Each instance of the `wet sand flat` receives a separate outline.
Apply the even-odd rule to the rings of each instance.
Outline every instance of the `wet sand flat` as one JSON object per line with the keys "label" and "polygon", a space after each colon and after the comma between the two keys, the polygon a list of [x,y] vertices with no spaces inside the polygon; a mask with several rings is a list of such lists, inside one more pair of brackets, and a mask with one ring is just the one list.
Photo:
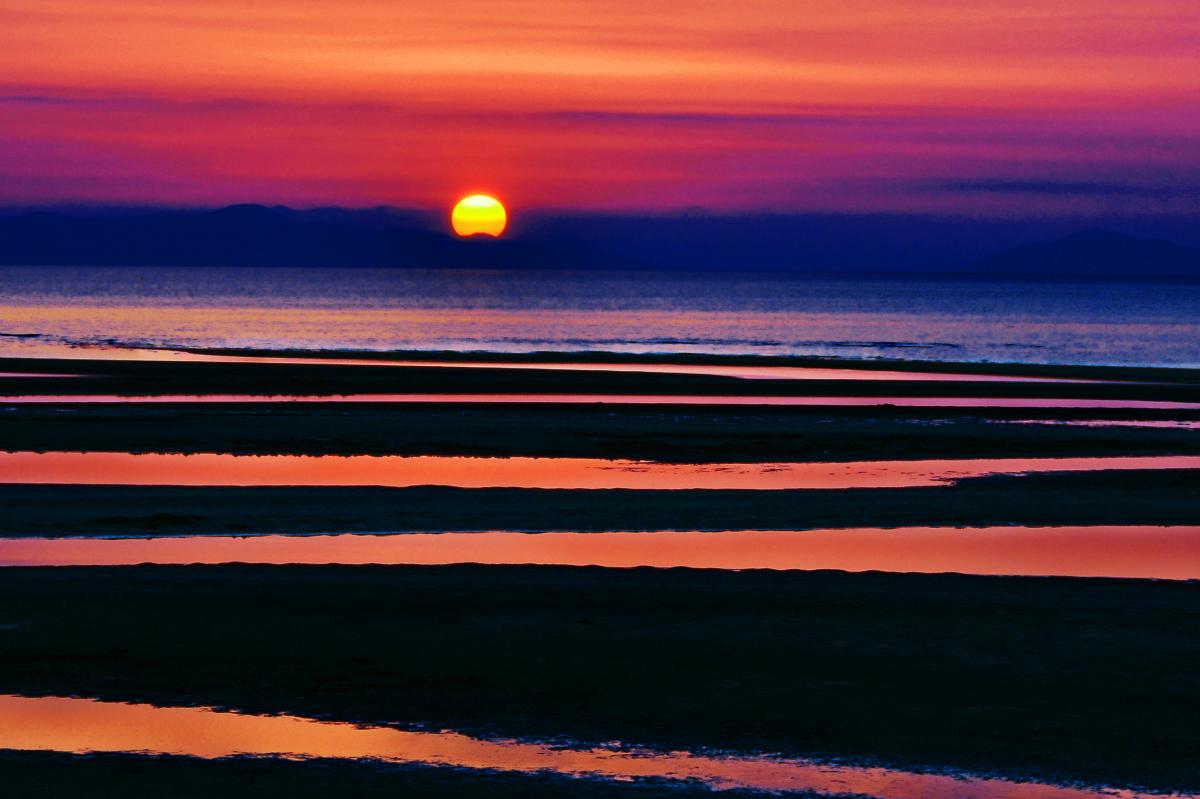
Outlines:
{"label": "wet sand flat", "polygon": [[[187,403],[118,405],[0,405],[0,444],[7,450],[191,453],[449,455],[602,458],[696,463],[717,459],[736,462],[886,460],[945,458],[1071,457],[1200,454],[1200,435],[1174,425],[1178,411],[1070,410],[1039,411],[1042,420],[1072,424],[1021,425],[996,423],[1030,418],[1022,409],[854,408],[552,405],[524,406],[384,405],[327,403],[234,405]],[[1200,423],[1200,411],[1189,422]]]}
{"label": "wet sand flat", "polygon": [[324,403],[498,405],[571,405],[575,404],[624,405],[839,407],[1085,409],[1114,409],[1200,411],[1200,402],[1098,398],[991,397],[809,396],[637,394],[477,394],[422,393],[402,394],[344,394],[334,393],[317,395],[289,394],[82,394],[44,394],[0,395],[0,404],[159,404],[204,403],[234,404],[291,403]]}
{"label": "wet sand flat", "polygon": [[[877,767],[848,766],[760,756],[714,755],[621,748],[617,746],[585,748],[507,740],[484,740],[449,731],[429,732],[321,721],[285,715],[259,716],[192,708],[104,702],[81,698],[0,696],[0,715],[8,722],[0,731],[0,748],[29,751],[114,752],[187,755],[207,759],[241,756],[367,760],[525,773],[544,773],[625,781],[642,779],[701,784],[716,790],[744,789],[782,793],[852,794],[887,799],[952,799],[966,794],[983,799],[1136,799],[1154,795],[1137,791],[1083,788],[958,775],[922,774]],[[1196,794],[1175,794],[1181,799],[1194,799]]]}
{"label": "wet sand flat", "polygon": [[1133,403],[1200,403],[1200,381],[1194,370],[1060,367],[1051,368],[962,365],[932,369],[926,364],[882,364],[866,361],[767,363],[735,358],[699,363],[669,361],[620,363],[585,359],[519,362],[464,356],[453,359],[403,358],[401,363],[378,359],[344,359],[335,356],[299,358],[261,353],[242,355],[185,354],[166,361],[158,353],[130,350],[125,358],[87,358],[84,349],[77,358],[0,358],[0,371],[81,374],[84,380],[20,379],[0,384],[0,395],[48,398],[63,395],[91,397],[285,396],[289,397],[350,396],[435,398],[439,396],[557,398],[573,396],[615,402],[617,397],[654,397],[656,402],[686,402],[686,397],[706,397],[724,404],[752,397],[768,402],[832,396],[834,404],[847,404],[849,398],[1010,399],[1121,400]]}
{"label": "wet sand flat", "polygon": [[1052,382],[1057,383],[1102,382],[1101,378],[998,374],[967,365],[937,371],[872,369],[863,369],[834,362],[824,365],[813,365],[813,360],[803,360],[804,365],[779,365],[762,358],[729,358],[727,363],[714,363],[702,358],[657,360],[653,357],[615,359],[596,356],[589,360],[554,360],[546,356],[505,358],[481,353],[472,358],[453,353],[455,359],[439,359],[436,354],[418,353],[372,353],[344,354],[313,352],[270,352],[169,349],[148,349],[128,347],[96,347],[76,348],[44,344],[40,348],[26,345],[20,350],[43,358],[154,361],[165,363],[219,363],[281,365],[428,367],[451,369],[480,369],[609,372],[652,374],[704,375],[752,380],[834,380],[1010,382]]}
{"label": "wet sand flat", "polygon": [[[919,795],[956,794],[967,783],[932,777],[960,772],[1019,791],[1045,786],[1200,791],[1195,720],[1200,694],[1195,670],[1199,440],[1183,423],[1200,421],[1200,375],[1192,370],[690,358],[488,357],[440,354],[316,354],[233,352],[139,359],[0,359],[2,372],[81,376],[0,378],[0,548],[9,564],[183,562],[191,565],[0,567],[0,694],[155,703],[192,717],[210,707],[288,716],[292,725],[334,720],[466,736],[465,747],[512,739],[566,743],[547,756],[556,763],[596,750],[643,751],[641,779],[620,791],[696,790],[655,769],[655,753],[772,755],[770,764],[838,760],[838,784],[850,785],[865,765],[888,770],[884,784],[853,783],[877,793],[908,784]],[[47,752],[0,753],[0,769],[55,763],[117,780],[131,768],[222,777],[252,769],[309,789],[348,772],[333,762],[189,761],[201,752],[157,738],[158,758],[114,752],[88,759]],[[405,761],[388,763],[432,795],[447,785],[465,795],[598,795],[616,783],[561,774],[451,774],[454,759]],[[72,705],[37,704],[24,725],[33,735],[47,708],[73,732],[88,729]],[[902,574],[946,570],[1092,578]],[[1174,426],[1094,427],[1105,420]],[[1000,424],[1031,419],[1069,424]]]}
{"label": "wet sand flat", "polygon": [[374,723],[414,723],[429,731],[453,729],[471,737],[537,739],[552,733],[583,749],[617,739],[623,748],[777,753],[782,758],[867,758],[905,772],[924,766],[1035,779],[1196,791],[1194,707],[1200,695],[1196,671],[1180,667],[1196,649],[1197,588],[1191,582],[998,578],[955,576],[478,566],[444,567],[167,566],[0,570],[0,683],[9,694],[82,696],[167,705],[203,705]]}
{"label": "wet sand flat", "polygon": [[29,379],[38,378],[64,378],[79,377],[80,375],[63,374],[53,373],[19,372],[8,372],[0,371],[0,378],[25,378]]}
{"label": "wet sand flat", "polygon": [[1047,525],[1195,525],[1200,517],[1200,498],[1194,473],[1186,469],[969,478],[947,486],[894,489],[816,489],[796,491],[649,489],[552,490],[495,488],[251,487],[0,484],[0,536],[175,535],[369,532],[378,533],[501,530],[525,531],[778,530],[861,527]]}
{"label": "wet sand flat", "polygon": [[[501,772],[370,761],[320,759],[312,760],[242,757],[207,760],[184,756],[93,753],[86,756],[43,751],[0,750],[0,772],[4,775],[6,789],[19,796],[40,799],[57,799],[64,796],[168,796],[174,799],[210,799],[214,796],[238,797],[249,790],[259,797],[266,788],[292,799],[327,799],[351,791],[361,799],[473,799],[484,796],[494,799],[713,799],[713,790],[705,785],[646,779],[621,781],[540,773]],[[723,799],[759,799],[762,792],[730,789],[718,794]]]}

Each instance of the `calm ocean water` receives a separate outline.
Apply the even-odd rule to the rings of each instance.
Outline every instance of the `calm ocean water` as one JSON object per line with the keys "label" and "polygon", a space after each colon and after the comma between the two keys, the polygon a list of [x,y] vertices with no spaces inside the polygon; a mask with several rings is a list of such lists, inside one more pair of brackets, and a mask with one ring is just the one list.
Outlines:
{"label": "calm ocean water", "polygon": [[1004,279],[753,274],[323,269],[182,268],[1,268],[0,281],[0,354],[36,354],[68,345],[231,346],[390,350],[697,352],[1047,363],[1200,366],[1200,282],[1122,282]]}

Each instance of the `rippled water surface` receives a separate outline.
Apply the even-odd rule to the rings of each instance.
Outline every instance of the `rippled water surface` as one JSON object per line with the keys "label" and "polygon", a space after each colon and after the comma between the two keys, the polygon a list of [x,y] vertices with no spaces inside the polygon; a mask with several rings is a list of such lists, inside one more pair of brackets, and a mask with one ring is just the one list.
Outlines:
{"label": "rippled water surface", "polygon": [[0,353],[14,353],[45,342],[118,343],[160,346],[418,350],[693,352],[824,355],[949,360],[1142,365],[1200,365],[1200,283],[1077,282],[995,279],[747,274],[324,269],[104,268],[0,268]]}

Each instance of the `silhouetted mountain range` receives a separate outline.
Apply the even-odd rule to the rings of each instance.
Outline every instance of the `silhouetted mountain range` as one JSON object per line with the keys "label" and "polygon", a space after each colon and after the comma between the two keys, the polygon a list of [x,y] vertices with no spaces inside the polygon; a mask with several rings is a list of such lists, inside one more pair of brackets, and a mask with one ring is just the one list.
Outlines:
{"label": "silhouetted mountain range", "polygon": [[[240,205],[214,210],[75,209],[0,213],[0,265],[326,266],[502,268],[764,270],[823,272],[957,272],[1063,274],[1200,275],[1200,248],[1096,229],[1072,234],[1069,220],[1003,222],[895,215],[775,215],[715,216],[702,213],[658,216],[559,214],[527,215],[502,238],[459,239],[440,230],[440,216],[417,210],[392,208],[296,210],[279,206]],[[1046,244],[1021,244],[1031,240],[1048,240]]]}
{"label": "silhouetted mountain range", "polygon": [[550,266],[553,252],[535,252],[517,240],[476,241],[456,239],[429,229],[412,213],[358,213],[333,209],[306,211],[247,205],[208,211],[171,211],[82,217],[43,212],[0,218],[0,262],[7,264],[222,266],[312,266],[479,267]]}
{"label": "silhouetted mountain range", "polygon": [[973,262],[970,266],[971,271],[990,273],[1087,274],[1154,275],[1200,275],[1200,248],[1182,246],[1170,241],[1130,236],[1103,229],[1090,229],[1045,243],[1025,244]]}

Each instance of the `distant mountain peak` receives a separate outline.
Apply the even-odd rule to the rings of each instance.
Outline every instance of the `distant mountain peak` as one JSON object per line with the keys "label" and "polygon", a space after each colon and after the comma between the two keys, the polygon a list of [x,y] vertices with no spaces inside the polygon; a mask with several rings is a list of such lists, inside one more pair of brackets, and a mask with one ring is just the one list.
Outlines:
{"label": "distant mountain peak", "polygon": [[277,216],[283,211],[289,210],[282,206],[269,207],[259,204],[246,203],[227,206],[210,211],[209,214],[227,216],[256,216],[260,217]]}

